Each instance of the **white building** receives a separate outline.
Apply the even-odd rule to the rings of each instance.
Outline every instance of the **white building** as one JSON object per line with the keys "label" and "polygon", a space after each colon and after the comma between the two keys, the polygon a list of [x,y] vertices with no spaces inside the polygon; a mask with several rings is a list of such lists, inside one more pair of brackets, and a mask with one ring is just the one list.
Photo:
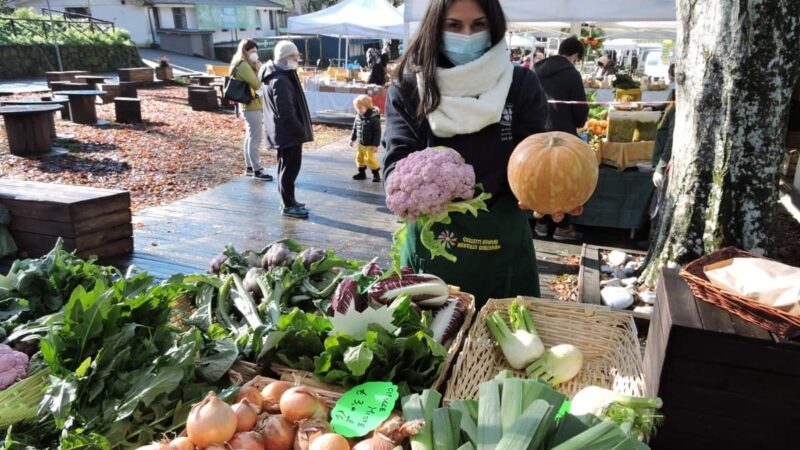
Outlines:
{"label": "white building", "polygon": [[[198,52],[196,45],[187,47],[188,41],[200,41],[207,46],[217,42],[234,41],[239,39],[274,36],[286,27],[286,10],[283,5],[269,0],[49,0],[52,10],[89,16],[98,19],[114,22],[115,26],[128,30],[134,42],[140,46],[147,46],[155,42],[160,44],[166,49],[190,54],[197,53],[213,56],[213,47],[209,55],[206,48]],[[38,12],[47,7],[47,0],[16,0],[9,3],[12,8],[28,7],[33,8]],[[187,51],[181,51],[181,47],[186,47]]]}

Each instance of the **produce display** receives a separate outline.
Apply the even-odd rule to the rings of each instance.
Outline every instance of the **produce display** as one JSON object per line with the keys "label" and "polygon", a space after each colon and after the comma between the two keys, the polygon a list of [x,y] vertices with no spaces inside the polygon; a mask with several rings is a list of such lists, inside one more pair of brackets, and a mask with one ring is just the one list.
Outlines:
{"label": "produce display", "polygon": [[508,178],[511,189],[520,202],[533,210],[535,216],[552,215],[554,221],[559,222],[563,219],[565,213],[580,214],[583,205],[591,196],[597,184],[598,174],[597,160],[595,154],[587,144],[575,136],[564,132],[550,132],[531,135],[518,144],[511,156],[508,166]]}
{"label": "produce display", "polygon": [[456,259],[434,235],[431,227],[437,223],[448,224],[451,220],[449,215],[453,213],[469,213],[476,217],[480,210],[487,211],[486,202],[491,196],[487,192],[475,196],[476,189],[481,190],[480,186],[475,186],[475,175],[473,167],[466,163],[457,151],[444,147],[435,147],[412,153],[397,163],[385,186],[387,207],[405,222],[394,234],[394,244],[392,252],[393,267],[394,271],[399,271],[399,251],[408,236],[408,224],[415,222],[420,225],[420,241],[430,252],[432,258],[440,256],[454,262]]}
{"label": "produce display", "polygon": [[[425,426],[411,438],[411,448],[416,450],[499,449],[505,450],[550,449],[564,450],[579,449],[648,449],[638,438],[651,435],[657,417],[656,408],[660,406],[660,399],[642,399],[600,394],[595,387],[588,387],[573,399],[573,407],[569,406],[564,395],[537,381],[515,378],[503,371],[493,380],[481,384],[479,398],[475,400],[455,400],[445,407],[440,407],[441,396],[437,391],[426,390],[419,394],[413,394],[401,400],[405,420],[424,420]],[[578,411],[587,403],[588,410]]]}
{"label": "produce display", "polygon": [[[529,311],[514,303],[509,308],[510,325],[499,316],[491,316],[487,323],[514,368],[526,369],[532,380],[510,379],[504,373],[479,401],[461,400],[439,409],[441,394],[432,389],[463,342],[457,338],[470,324],[475,302],[434,275],[411,273],[407,268],[385,271],[375,262],[355,261],[284,238],[256,251],[225,247],[205,274],[174,275],[162,281],[132,268],[126,272],[79,258],[57,246],[42,258],[15,261],[0,283],[0,449],[140,449],[144,450],[223,449],[304,450],[393,449],[410,445],[413,450],[433,448],[579,448],[559,446],[585,434],[600,434],[618,444],[649,435],[658,421],[659,400],[605,395],[593,390],[596,403],[580,403],[590,419],[556,418],[564,407],[564,396],[547,387],[573,378],[581,368],[582,354],[572,345],[543,346]],[[245,360],[264,372],[284,368],[301,371],[342,392],[373,380],[393,383],[403,399],[388,408],[396,413],[376,419],[373,431],[357,440],[338,434],[331,416],[333,405],[317,388],[274,380],[262,388],[231,383],[233,367]],[[487,421],[500,421],[502,434],[486,434]],[[560,431],[569,423],[572,431]]]}

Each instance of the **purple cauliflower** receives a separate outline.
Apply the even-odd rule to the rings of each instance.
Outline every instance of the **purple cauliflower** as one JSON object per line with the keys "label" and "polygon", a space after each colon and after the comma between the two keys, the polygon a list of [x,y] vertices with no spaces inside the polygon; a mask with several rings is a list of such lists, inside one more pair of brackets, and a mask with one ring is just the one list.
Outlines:
{"label": "purple cauliflower", "polygon": [[12,385],[18,380],[25,377],[27,373],[27,367],[29,359],[25,353],[19,352],[4,344],[0,344],[0,391],[4,390]]}
{"label": "purple cauliflower", "polygon": [[437,216],[447,212],[449,203],[455,199],[468,200],[474,198],[475,176],[473,167],[465,162],[457,151],[444,147],[435,147],[412,153],[397,163],[386,184],[387,206],[395,214],[413,223],[419,216],[427,214]]}

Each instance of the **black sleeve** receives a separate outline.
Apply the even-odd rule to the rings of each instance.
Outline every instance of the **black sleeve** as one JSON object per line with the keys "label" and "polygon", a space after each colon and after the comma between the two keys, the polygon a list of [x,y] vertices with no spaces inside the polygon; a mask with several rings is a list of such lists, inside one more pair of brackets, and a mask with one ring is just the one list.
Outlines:
{"label": "black sleeve", "polygon": [[357,125],[359,118],[357,114],[356,116],[353,124],[350,141],[353,142],[357,140]]}
{"label": "black sleeve", "polygon": [[547,127],[549,110],[546,95],[538,78],[533,71],[526,69],[520,68],[522,75],[520,82],[519,99],[513,115],[515,140],[518,142],[533,134],[547,131]]}
{"label": "black sleeve", "polygon": [[301,118],[297,115],[296,101],[291,81],[281,76],[277,76],[272,81],[272,93],[276,111],[282,127],[285,128],[280,132],[289,136],[303,136],[304,134]]}
{"label": "black sleeve", "polygon": [[[572,84],[571,95],[569,100],[585,102],[586,100],[586,95],[581,76],[577,71],[574,71],[572,75]],[[585,104],[572,104],[570,107],[572,115],[576,128],[582,128],[588,119],[589,109],[589,105]]]}
{"label": "black sleeve", "polygon": [[386,104],[386,130],[383,137],[383,146],[386,150],[386,155],[384,159],[384,180],[390,176],[397,161],[402,160],[411,153],[421,150],[426,147],[427,140],[423,133],[421,124],[416,120],[416,104],[420,101],[414,89],[413,98],[405,97],[397,83],[393,83],[389,89]]}
{"label": "black sleeve", "polygon": [[369,146],[376,147],[380,145],[381,139],[381,120],[380,115],[374,115],[370,120],[370,138],[368,142],[367,140]]}

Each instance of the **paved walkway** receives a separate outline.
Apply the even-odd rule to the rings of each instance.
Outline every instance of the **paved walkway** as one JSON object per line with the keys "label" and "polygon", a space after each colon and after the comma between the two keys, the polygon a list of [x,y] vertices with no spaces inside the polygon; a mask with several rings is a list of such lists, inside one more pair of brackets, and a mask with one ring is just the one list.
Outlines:
{"label": "paved walkway", "polygon": [[177,75],[194,72],[206,72],[206,64],[219,65],[227,65],[227,63],[221,61],[192,56],[183,55],[159,49],[139,48],[139,53],[144,62],[151,67],[157,66],[157,59],[161,57],[167,57],[172,67],[173,65],[173,72]]}

